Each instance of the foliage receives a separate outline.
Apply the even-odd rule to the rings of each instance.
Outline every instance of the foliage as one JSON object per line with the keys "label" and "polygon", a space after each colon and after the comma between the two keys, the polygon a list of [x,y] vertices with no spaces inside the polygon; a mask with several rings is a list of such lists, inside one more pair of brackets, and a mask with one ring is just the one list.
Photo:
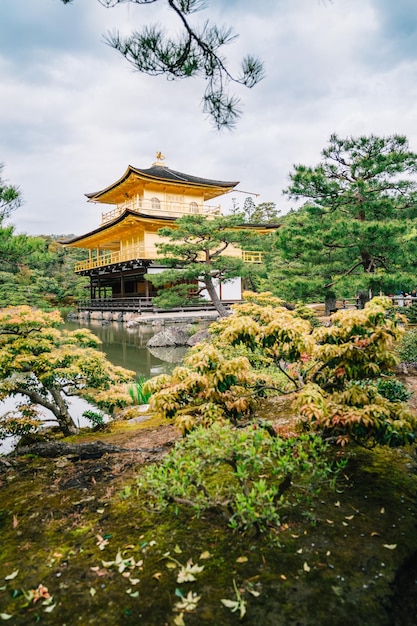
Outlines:
{"label": "foliage", "polygon": [[136,381],[129,384],[127,390],[132,401],[136,405],[141,405],[148,404],[151,395],[148,391],[145,394],[144,387],[146,381],[145,377],[140,375]]}
{"label": "foliage", "polygon": [[87,410],[83,412],[82,416],[89,420],[95,430],[99,430],[103,428],[105,425],[104,419],[105,415],[101,411]]}
{"label": "foliage", "polygon": [[[147,467],[138,479],[139,486],[146,490],[157,508],[164,508],[171,502],[186,504],[194,508],[199,514],[208,509],[214,509],[226,516],[231,527],[240,530],[255,529],[259,533],[271,526],[279,526],[282,512],[285,508],[288,492],[295,499],[304,499],[316,492],[322,481],[331,481],[334,477],[331,466],[326,458],[326,446],[319,437],[312,435],[302,435],[295,439],[285,439],[270,435],[262,425],[254,425],[239,430],[227,425],[216,424],[207,429],[200,427],[194,430],[187,438],[176,444],[175,449],[158,465]],[[293,483],[298,486],[291,490]]]}
{"label": "foliage", "polygon": [[399,358],[402,362],[409,363],[417,363],[417,330],[412,330],[406,332],[399,343],[397,350]]}
{"label": "foliage", "polygon": [[244,202],[242,209],[239,204],[235,201],[232,210],[232,214],[238,215],[242,215],[247,223],[256,224],[276,224],[279,218],[280,210],[276,208],[276,203],[271,201],[263,202],[257,205],[255,203],[251,197],[247,197]]}
{"label": "foliage", "polygon": [[86,278],[75,275],[73,269],[75,260],[81,252],[65,248],[57,242],[55,238],[50,236],[42,236],[34,237],[23,234],[15,235],[14,226],[0,227],[0,300],[6,306],[12,306],[28,304],[43,309],[48,309],[65,306],[73,306],[76,299],[82,297]]}
{"label": "foliage", "polygon": [[8,184],[2,177],[2,173],[4,168],[4,164],[0,163],[0,224],[9,217],[11,213],[21,205],[22,199],[20,190],[15,186]]}
{"label": "foliage", "polygon": [[[224,46],[233,42],[237,37],[230,28],[216,25],[206,21],[202,27],[193,26],[189,16],[207,7],[207,3],[200,0],[167,0],[167,4],[179,18],[183,33],[176,39],[170,37],[162,26],[158,25],[145,26],[141,31],[134,31],[126,39],[117,31],[107,34],[105,42],[119,52],[136,70],[152,76],[164,75],[173,80],[194,77],[200,77],[206,80],[206,89],[202,100],[204,113],[209,115],[217,128],[232,128],[240,115],[240,101],[236,96],[227,94],[227,86],[231,81],[252,89],[264,76],[262,61],[249,54],[241,61],[240,74],[234,76],[227,67],[226,60],[221,51]],[[159,0],[98,0],[104,7],[112,7],[125,2],[141,5],[157,2]],[[65,5],[74,0],[62,0]]]}
{"label": "foliage", "polygon": [[413,304],[409,306],[404,307],[403,306],[401,311],[402,313],[410,324],[417,324],[417,304],[413,302]]}
{"label": "foliage", "polygon": [[216,291],[216,281],[224,282],[249,272],[252,264],[245,264],[236,248],[241,248],[243,240],[247,240],[253,235],[252,231],[240,228],[243,223],[240,216],[220,216],[210,219],[201,215],[187,215],[178,219],[173,227],[166,227],[159,230],[158,234],[166,239],[166,242],[157,244],[158,250],[158,260],[169,268],[161,273],[155,274],[147,274],[146,278],[158,287],[164,287],[163,294],[154,300],[157,305],[180,304],[187,300],[195,300],[200,298],[203,291],[207,291],[210,298],[220,315],[225,316],[229,313],[222,304]]}
{"label": "foliage", "polygon": [[77,431],[68,409],[68,397],[73,396],[80,396],[101,408],[111,411],[117,406],[124,406],[128,403],[129,397],[125,389],[125,383],[133,378],[134,373],[111,364],[98,349],[100,341],[88,330],[80,329],[73,331],[61,330],[62,320],[57,311],[45,312],[26,306],[4,308],[0,310],[0,401],[9,396],[23,396],[24,400],[17,408],[17,412],[25,416],[29,410],[32,417],[36,416],[41,408],[51,411],[62,432],[67,435]]}
{"label": "foliage", "polygon": [[250,416],[256,399],[269,393],[294,394],[294,407],[301,421],[334,436],[341,444],[353,439],[371,445],[376,442],[394,445],[412,440],[416,426],[415,418],[402,402],[391,402],[387,397],[387,390],[377,384],[365,389],[361,388],[361,381],[369,379],[374,381],[391,374],[397,361],[394,352],[394,344],[402,335],[402,316],[386,316],[386,309],[390,304],[389,298],[374,298],[363,310],[341,311],[332,315],[332,326],[312,328],[308,320],[298,317],[296,312],[289,311],[268,295],[251,293],[243,304],[234,306],[232,317],[221,319],[211,326],[212,343],[199,344],[189,353],[182,366],[175,369],[171,376],[160,376],[148,382],[145,387],[154,393],[150,405],[159,415],[175,419],[175,423],[185,433],[198,424],[209,425],[216,421],[230,419],[235,423]]}
{"label": "foliage", "polygon": [[151,379],[144,384],[144,391],[153,393],[150,402],[151,409],[159,416],[175,419],[176,426],[183,432],[188,432],[198,423],[208,426],[217,421],[224,422],[227,418],[236,421],[250,414],[254,404],[254,397],[247,391],[265,381],[262,375],[253,373],[248,358],[239,356],[232,358],[223,355],[221,350],[208,342],[192,348],[184,359],[183,365],[176,367],[171,375],[161,375]]}
{"label": "foliage", "polygon": [[281,227],[276,234],[276,261],[270,268],[268,284],[273,291],[283,297],[306,301],[324,297],[329,290],[337,291],[339,297],[352,297],[361,289],[391,293],[414,287],[417,247],[416,232],[413,221],[417,214],[417,183],[413,177],[417,170],[417,155],[409,150],[407,138],[397,135],[379,138],[373,135],[342,139],[332,134],[328,147],[323,150],[321,162],[315,167],[296,165],[290,175],[291,183],[286,192],[291,198],[306,200],[306,204],[297,211],[293,211],[283,219]]}
{"label": "foliage", "polygon": [[377,379],[377,388],[379,393],[385,398],[392,402],[407,402],[413,393],[408,390],[405,384],[398,380],[394,378],[386,378],[382,379]]}

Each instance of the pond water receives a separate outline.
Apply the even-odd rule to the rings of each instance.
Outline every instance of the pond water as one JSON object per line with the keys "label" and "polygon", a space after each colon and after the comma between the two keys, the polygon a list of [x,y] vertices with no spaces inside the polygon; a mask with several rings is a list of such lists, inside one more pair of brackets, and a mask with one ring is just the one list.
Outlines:
{"label": "pond water", "polygon": [[[141,326],[129,329],[123,324],[115,322],[103,325],[99,322],[93,322],[81,324],[74,322],[66,322],[65,329],[74,330],[81,327],[90,329],[102,342],[100,348],[114,365],[121,366],[136,372],[137,377],[141,376],[147,379],[162,373],[168,373],[182,360],[187,348],[160,348],[150,351],[146,346],[147,341],[157,332],[161,331],[161,327]],[[71,415],[79,427],[91,426],[90,422],[83,417],[83,412],[94,407],[81,398],[73,397],[68,400]],[[24,397],[16,397],[7,399],[0,403],[0,415],[13,410]],[[3,441],[0,441],[0,455],[11,451],[16,444],[16,438],[9,437]],[[46,423],[54,416],[46,409],[41,413]]]}
{"label": "pond water", "polygon": [[80,327],[87,328],[93,332],[102,342],[101,349],[113,364],[135,371],[137,375],[147,378],[163,373],[169,373],[182,359],[186,351],[186,348],[160,348],[150,351],[146,346],[147,342],[155,333],[160,331],[162,327],[153,327],[149,325],[138,326],[133,328],[128,328],[123,324],[116,322],[105,324],[98,322],[85,323],[81,325],[76,322],[66,322],[65,329],[74,330]]}

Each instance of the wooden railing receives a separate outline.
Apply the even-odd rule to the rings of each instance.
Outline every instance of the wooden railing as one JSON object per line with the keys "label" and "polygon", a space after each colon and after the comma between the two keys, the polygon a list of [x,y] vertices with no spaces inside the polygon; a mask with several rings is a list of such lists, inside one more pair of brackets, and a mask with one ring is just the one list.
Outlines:
{"label": "wooden railing", "polygon": [[[114,298],[84,299],[78,302],[78,311],[127,311],[139,313],[153,313],[197,311],[215,311],[215,308],[211,301],[205,301],[198,304],[187,305],[187,304],[178,307],[167,309],[162,309],[155,306],[152,298],[140,297],[131,297],[127,298]],[[223,305],[227,307],[237,302],[233,300],[222,300]]]}
{"label": "wooden railing", "polygon": [[103,213],[101,223],[104,224],[115,219],[121,215],[126,209],[138,213],[144,213],[148,215],[171,217],[180,217],[187,214],[199,214],[208,216],[221,215],[221,206],[210,206],[187,201],[182,203],[174,202],[166,202],[160,201],[158,206],[153,200],[136,198],[135,200],[126,202],[118,205],[110,211]]}
{"label": "wooden railing", "polygon": [[[155,248],[146,248],[142,245],[138,245],[129,247],[117,252],[104,252],[98,257],[85,260],[76,263],[74,267],[75,273],[79,272],[103,267],[119,263],[137,259],[154,260],[158,257]],[[242,251],[242,258],[245,263],[262,263],[262,252],[254,251]]]}
{"label": "wooden railing", "polygon": [[75,272],[103,267],[110,265],[132,260],[139,259],[151,260],[156,258],[156,252],[154,248],[146,248],[142,245],[138,245],[136,246],[130,246],[118,252],[104,252],[98,257],[85,260],[76,263],[74,267]]}

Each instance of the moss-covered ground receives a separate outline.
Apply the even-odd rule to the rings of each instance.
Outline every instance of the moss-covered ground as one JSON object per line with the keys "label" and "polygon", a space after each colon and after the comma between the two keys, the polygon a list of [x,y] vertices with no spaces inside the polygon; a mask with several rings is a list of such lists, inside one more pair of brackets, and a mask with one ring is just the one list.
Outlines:
{"label": "moss-covered ground", "polygon": [[[261,626],[343,626],[411,626],[417,624],[417,459],[414,447],[404,449],[351,449],[341,453],[349,459],[335,491],[325,487],[314,501],[305,502],[289,509],[279,531],[261,535],[233,533],[222,518],[210,513],[198,518],[189,509],[173,506],[162,513],[151,512],[147,495],[137,492],[136,478],[144,460],[133,452],[105,456],[99,459],[81,461],[74,458],[45,459],[34,456],[16,457],[2,468],[0,482],[0,620],[15,625],[36,624],[67,626],[92,624],[103,626],[135,625],[160,626],[180,624],[226,626],[238,623]],[[97,438],[120,445],[136,436],[137,445],[158,429],[158,424],[148,422],[135,426],[124,424],[109,432],[88,435],[88,439]],[[204,566],[192,582],[178,582],[180,564]],[[191,591],[201,597],[193,613],[176,608],[176,604]],[[237,602],[235,613],[220,601],[224,599]],[[246,614],[240,619],[239,597],[246,605]]]}

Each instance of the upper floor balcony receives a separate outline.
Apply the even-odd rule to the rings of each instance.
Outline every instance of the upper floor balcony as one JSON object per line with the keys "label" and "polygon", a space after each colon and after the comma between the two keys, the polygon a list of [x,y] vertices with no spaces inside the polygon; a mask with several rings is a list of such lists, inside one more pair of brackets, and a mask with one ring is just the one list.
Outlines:
{"label": "upper floor balcony", "polygon": [[136,198],[117,205],[113,210],[102,213],[101,225],[105,224],[113,220],[121,215],[126,210],[149,215],[178,218],[190,214],[197,214],[209,216],[221,215],[221,206],[210,206],[192,201],[176,202],[166,201],[162,201],[155,197],[150,199],[145,199],[137,197]]}
{"label": "upper floor balcony", "polygon": [[[73,271],[78,272],[100,268],[120,263],[137,259],[148,260],[156,260],[157,256],[157,252],[155,247],[147,247],[140,244],[125,248],[121,251],[113,252],[107,251],[103,251],[98,255],[90,257],[91,258],[76,263]],[[243,261],[247,263],[262,263],[262,252],[256,251],[240,251],[236,249],[234,256],[241,254]]]}

